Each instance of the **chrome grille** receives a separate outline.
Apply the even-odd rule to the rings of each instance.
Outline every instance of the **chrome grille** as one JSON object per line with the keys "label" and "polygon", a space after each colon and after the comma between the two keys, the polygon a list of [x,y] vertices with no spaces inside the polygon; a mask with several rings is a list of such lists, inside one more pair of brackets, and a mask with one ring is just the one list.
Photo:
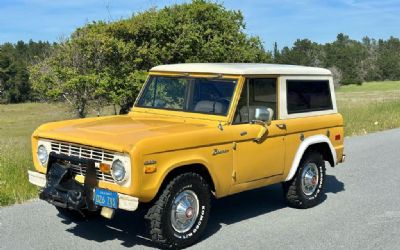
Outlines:
{"label": "chrome grille", "polygon": [[[82,165],[70,164],[68,164],[73,174],[81,175],[85,176],[86,174],[86,166]],[[99,170],[97,166],[96,167],[96,175],[98,180],[106,181],[109,182],[114,183],[114,179],[112,178],[111,174],[106,174],[100,171]]]}
{"label": "chrome grille", "polygon": [[[51,151],[60,154],[64,154],[69,156],[73,156],[81,158],[90,159],[95,161],[99,163],[101,162],[111,164],[114,159],[114,152],[108,151],[98,148],[84,146],[77,144],[55,141],[51,141]],[[114,179],[112,178],[111,174],[101,172],[99,168],[99,164],[96,164],[96,169],[97,179],[108,182],[114,183]],[[74,164],[68,164],[74,174],[82,175],[85,176],[86,172],[86,166],[79,164],[78,165]]]}
{"label": "chrome grille", "polygon": [[114,160],[114,156],[113,152],[110,151],[106,151],[102,149],[98,148],[83,146],[77,144],[73,144],[64,142],[51,141],[51,150],[54,152],[64,154],[70,156],[75,156],[80,158],[91,159],[101,162],[111,162]]}

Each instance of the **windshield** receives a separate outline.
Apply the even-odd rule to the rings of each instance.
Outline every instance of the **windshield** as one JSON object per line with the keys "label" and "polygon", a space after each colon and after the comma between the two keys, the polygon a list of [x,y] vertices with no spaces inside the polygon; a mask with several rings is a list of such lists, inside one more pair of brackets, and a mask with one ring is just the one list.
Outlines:
{"label": "windshield", "polygon": [[214,114],[215,115],[227,115],[236,84],[236,80],[198,78],[178,77],[151,76],[148,81],[144,90],[136,106],[150,108],[183,111],[188,112]]}

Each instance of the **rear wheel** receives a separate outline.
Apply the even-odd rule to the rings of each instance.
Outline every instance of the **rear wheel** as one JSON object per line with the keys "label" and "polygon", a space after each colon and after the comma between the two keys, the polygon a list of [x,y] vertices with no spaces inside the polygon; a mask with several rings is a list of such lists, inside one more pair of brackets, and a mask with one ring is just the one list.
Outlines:
{"label": "rear wheel", "polygon": [[152,240],[165,246],[177,248],[183,248],[194,244],[200,237],[205,228],[208,221],[210,210],[210,201],[211,193],[208,183],[199,175],[195,173],[185,173],[174,178],[165,188],[162,193],[149,210],[145,217],[148,223],[148,229]]}
{"label": "rear wheel", "polygon": [[325,163],[321,154],[313,151],[306,154],[303,158],[297,170],[296,174],[293,179],[287,182],[283,183],[283,187],[286,200],[290,206],[298,208],[307,208],[312,207],[320,203],[322,198],[324,189],[325,173]]}

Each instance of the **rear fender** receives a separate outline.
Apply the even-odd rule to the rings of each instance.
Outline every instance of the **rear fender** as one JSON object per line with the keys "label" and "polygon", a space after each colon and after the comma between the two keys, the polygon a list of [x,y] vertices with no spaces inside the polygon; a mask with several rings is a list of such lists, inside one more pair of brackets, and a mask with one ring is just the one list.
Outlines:
{"label": "rear fender", "polygon": [[334,166],[335,164],[336,166],[337,162],[336,152],[332,144],[327,136],[323,135],[315,135],[307,138],[301,143],[297,151],[291,166],[289,173],[284,181],[288,181],[292,179],[296,173],[301,160],[304,154],[309,147],[315,144],[320,143],[324,143],[328,144],[333,160]]}

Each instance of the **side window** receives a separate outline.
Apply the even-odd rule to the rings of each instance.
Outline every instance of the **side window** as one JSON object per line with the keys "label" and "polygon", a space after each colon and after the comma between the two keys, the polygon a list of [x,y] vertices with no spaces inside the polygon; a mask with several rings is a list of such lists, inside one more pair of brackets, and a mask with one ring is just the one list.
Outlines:
{"label": "side window", "polygon": [[234,122],[236,124],[248,123],[254,120],[255,114],[255,110],[258,108],[266,109],[267,108],[271,108],[274,112],[273,120],[276,116],[276,105],[277,101],[276,94],[276,79],[272,78],[254,78],[247,80],[241,94],[238,105],[236,110]]}
{"label": "side window", "polygon": [[287,80],[286,84],[287,92],[287,110],[288,114],[300,113],[316,111],[329,110],[333,108],[332,103],[329,82],[328,80]]}

